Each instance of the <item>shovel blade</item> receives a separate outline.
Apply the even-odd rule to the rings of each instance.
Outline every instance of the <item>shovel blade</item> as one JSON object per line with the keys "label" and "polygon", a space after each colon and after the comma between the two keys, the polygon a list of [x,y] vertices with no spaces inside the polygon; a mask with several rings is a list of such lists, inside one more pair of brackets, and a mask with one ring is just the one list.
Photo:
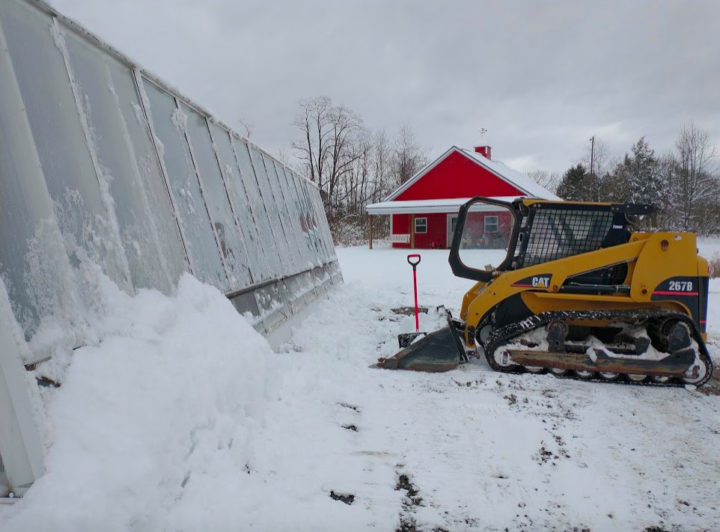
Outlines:
{"label": "shovel blade", "polygon": [[388,369],[400,369],[431,372],[442,372],[454,369],[459,365],[464,355],[464,350],[455,328],[448,326],[428,334],[416,340],[391,357],[379,359],[376,367]]}

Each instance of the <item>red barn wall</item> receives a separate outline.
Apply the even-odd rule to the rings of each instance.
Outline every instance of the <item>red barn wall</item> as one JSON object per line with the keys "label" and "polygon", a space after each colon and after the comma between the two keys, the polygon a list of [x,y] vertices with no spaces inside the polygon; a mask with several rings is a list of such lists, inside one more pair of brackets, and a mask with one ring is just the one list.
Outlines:
{"label": "red barn wall", "polygon": [[450,155],[430,170],[420,179],[397,197],[396,201],[434,199],[467,198],[477,195],[490,196],[520,196],[525,194],[521,191],[457,151],[453,151]]}
{"label": "red barn wall", "polygon": [[416,218],[423,217],[427,217],[427,233],[421,234],[415,233],[415,247],[427,249],[436,248],[446,248],[446,221],[447,215],[444,213],[430,213],[432,214],[415,215]]}

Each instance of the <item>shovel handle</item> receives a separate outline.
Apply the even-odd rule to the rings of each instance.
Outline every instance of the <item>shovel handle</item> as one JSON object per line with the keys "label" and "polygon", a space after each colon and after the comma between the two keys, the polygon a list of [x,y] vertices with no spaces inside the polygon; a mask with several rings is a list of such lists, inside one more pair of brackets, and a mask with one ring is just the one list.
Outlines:
{"label": "shovel handle", "polygon": [[420,263],[421,259],[420,254],[409,254],[407,257],[407,262],[412,266],[413,272],[414,304],[415,302],[415,318],[416,332],[419,332],[419,313],[417,293],[416,266]]}

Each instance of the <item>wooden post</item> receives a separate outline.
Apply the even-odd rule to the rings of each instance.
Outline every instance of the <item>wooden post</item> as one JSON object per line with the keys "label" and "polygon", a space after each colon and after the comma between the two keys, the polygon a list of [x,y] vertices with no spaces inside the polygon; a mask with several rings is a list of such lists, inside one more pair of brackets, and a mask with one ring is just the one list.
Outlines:
{"label": "wooden post", "polygon": [[411,214],[410,219],[410,248],[414,249],[415,247],[415,218],[415,214]]}
{"label": "wooden post", "polygon": [[373,248],[373,219],[372,215],[368,215],[369,233],[369,249],[372,250]]}

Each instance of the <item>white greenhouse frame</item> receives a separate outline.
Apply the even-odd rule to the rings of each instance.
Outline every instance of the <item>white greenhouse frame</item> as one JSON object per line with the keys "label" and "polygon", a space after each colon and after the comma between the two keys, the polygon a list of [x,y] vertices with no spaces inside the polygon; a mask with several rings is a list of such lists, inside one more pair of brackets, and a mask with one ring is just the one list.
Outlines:
{"label": "white greenhouse frame", "polygon": [[[78,347],[90,342],[83,324],[83,303],[94,295],[80,274],[80,266],[94,266],[127,293],[150,287],[169,294],[185,271],[218,288],[260,333],[268,334],[342,279],[318,187],[224,124],[191,100],[41,0],[0,0],[0,219],[0,304],[5,314],[0,315],[0,457],[12,491],[20,496],[42,472],[42,449],[31,411],[31,396],[23,366],[32,367],[52,356],[54,346],[43,344],[43,352],[29,350],[30,341],[47,319],[53,320],[65,336],[55,344]],[[21,334],[10,335],[15,324]]]}

